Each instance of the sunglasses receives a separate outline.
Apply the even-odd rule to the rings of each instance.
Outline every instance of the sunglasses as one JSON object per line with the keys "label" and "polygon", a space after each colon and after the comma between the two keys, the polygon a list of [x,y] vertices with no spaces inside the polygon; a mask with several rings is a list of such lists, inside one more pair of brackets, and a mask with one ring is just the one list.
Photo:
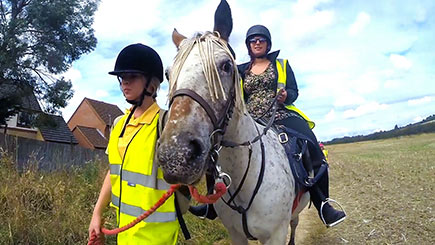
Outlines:
{"label": "sunglasses", "polygon": [[257,41],[261,43],[267,42],[267,39],[263,37],[259,37],[261,38],[253,38],[248,40],[250,44],[251,43],[252,44],[257,43]]}

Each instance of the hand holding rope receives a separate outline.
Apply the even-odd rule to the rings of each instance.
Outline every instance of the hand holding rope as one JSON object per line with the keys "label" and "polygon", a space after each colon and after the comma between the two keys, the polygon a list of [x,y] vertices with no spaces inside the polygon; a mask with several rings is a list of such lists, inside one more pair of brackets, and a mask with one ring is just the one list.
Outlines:
{"label": "hand holding rope", "polygon": [[[146,218],[158,209],[162,205],[163,205],[168,198],[182,185],[176,183],[175,185],[171,185],[169,190],[161,197],[159,201],[143,214],[130,223],[122,227],[110,230],[105,228],[101,228],[102,233],[109,235],[115,235],[128,229],[134,226],[138,223]],[[223,195],[224,195],[227,189],[224,183],[218,182],[215,186],[215,193],[207,196],[203,196],[198,193],[197,189],[193,186],[188,186],[192,196],[197,202],[210,204],[215,202]],[[88,245],[104,245],[104,235],[98,237],[93,231],[90,238],[89,237]]]}

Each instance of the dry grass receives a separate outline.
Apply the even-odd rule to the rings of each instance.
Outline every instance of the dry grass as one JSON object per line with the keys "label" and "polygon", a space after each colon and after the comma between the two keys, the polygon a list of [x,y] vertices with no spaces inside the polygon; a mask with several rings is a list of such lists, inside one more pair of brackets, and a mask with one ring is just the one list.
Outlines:
{"label": "dry grass", "polygon": [[[3,182],[0,186],[0,244],[86,244],[88,237],[87,231],[93,208],[98,196],[102,181],[109,165],[100,161],[88,163],[84,168],[52,173],[40,173],[30,168],[21,174],[17,172],[8,154],[0,152],[0,178]],[[187,213],[185,218],[193,239],[185,242],[180,231],[180,244],[209,244],[215,241],[227,240],[227,233],[222,224],[218,221],[201,220]],[[116,223],[116,218],[112,209],[107,209],[105,215],[107,228],[113,228]],[[116,244],[115,237],[106,237],[106,244]]]}
{"label": "dry grass", "polygon": [[102,177],[105,167],[102,163],[89,163],[84,168],[47,174],[37,172],[31,169],[18,173],[12,165],[9,156],[3,153],[0,162],[0,178],[2,182],[0,189],[0,244],[85,244],[87,237],[87,229],[92,209],[98,194]]}
{"label": "dry grass", "polygon": [[[327,146],[330,154],[331,196],[343,204],[348,214],[348,220],[336,227],[328,229],[324,228],[317,216],[314,208],[304,211],[297,236],[299,244],[431,244],[435,244],[435,217],[434,213],[435,197],[435,134],[425,134],[409,137]],[[3,182],[0,186],[0,244],[85,244],[87,240],[87,228],[104,174],[107,170],[107,164],[99,162],[86,164],[85,168],[48,174],[40,173],[31,170],[18,174],[11,163],[11,159],[6,154],[1,154],[0,165],[0,178]],[[193,239],[185,242],[180,233],[180,244],[230,244],[227,233],[218,220],[214,221],[201,220],[187,213],[185,218]],[[107,211],[105,215],[109,226],[114,224],[113,212]],[[115,244],[113,237],[107,240],[107,244]]]}
{"label": "dry grass", "polygon": [[329,229],[324,228],[313,212],[308,212],[308,220],[302,221],[311,229],[302,244],[347,244],[435,244],[435,216],[434,212],[435,204],[435,134],[421,134],[423,135],[410,136],[391,139],[328,146],[330,154],[331,195],[343,204],[349,217],[342,225]]}

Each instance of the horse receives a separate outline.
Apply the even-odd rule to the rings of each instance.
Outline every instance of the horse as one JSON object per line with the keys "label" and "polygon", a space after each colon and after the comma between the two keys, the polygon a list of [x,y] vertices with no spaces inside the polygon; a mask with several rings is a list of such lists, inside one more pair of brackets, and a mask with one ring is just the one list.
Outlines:
{"label": "horse", "polygon": [[309,192],[304,192],[297,208],[292,206],[296,197],[295,189],[296,185],[285,151],[278,138],[276,133],[271,130],[265,130],[265,126],[258,124],[247,112],[244,102],[236,63],[228,42],[232,27],[231,11],[227,2],[222,0],[215,13],[215,20],[213,32],[197,33],[194,37],[189,39],[174,30],[172,37],[174,43],[179,50],[168,73],[170,86],[168,98],[170,102],[165,126],[158,141],[157,157],[166,181],[171,184],[196,185],[207,171],[213,170],[216,177],[227,184],[231,178],[231,183],[226,194],[214,204],[218,216],[228,231],[230,238],[234,244],[248,244],[248,239],[257,239],[263,244],[285,244],[287,238],[289,223],[291,227],[291,236],[289,244],[294,244],[296,227],[298,223],[298,214],[309,202]]}

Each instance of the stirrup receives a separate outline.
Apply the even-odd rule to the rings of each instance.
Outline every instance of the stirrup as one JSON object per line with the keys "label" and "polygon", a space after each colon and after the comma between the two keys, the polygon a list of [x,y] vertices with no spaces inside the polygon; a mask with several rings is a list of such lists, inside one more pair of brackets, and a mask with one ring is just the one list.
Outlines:
{"label": "stirrup", "polygon": [[[328,198],[326,198],[325,201],[322,201],[320,209],[320,214],[322,222],[328,227],[326,228],[332,227],[344,221],[347,216],[347,215],[343,207],[336,201],[332,199]],[[342,218],[330,224],[327,224],[323,216],[323,208],[326,203],[330,203],[328,202],[336,203],[343,212],[345,216]]]}
{"label": "stirrup", "polygon": [[204,220],[205,220],[208,214],[209,210],[209,205],[208,204],[204,204],[206,205],[206,211],[204,215],[202,216],[197,216],[199,219]]}

